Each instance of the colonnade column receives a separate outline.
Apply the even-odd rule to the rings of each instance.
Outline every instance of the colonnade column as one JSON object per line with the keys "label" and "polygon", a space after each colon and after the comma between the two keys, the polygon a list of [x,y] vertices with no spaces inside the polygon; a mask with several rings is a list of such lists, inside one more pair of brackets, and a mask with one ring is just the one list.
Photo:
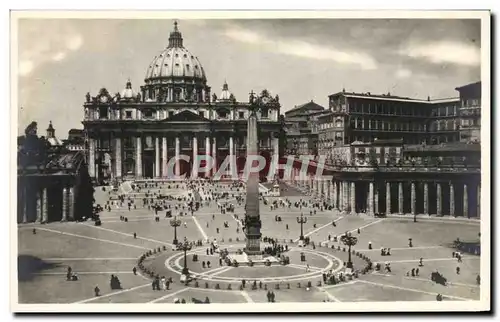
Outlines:
{"label": "colonnade column", "polygon": [[476,213],[477,211],[477,217],[480,218],[481,218],[480,206],[481,200],[481,188],[480,184],[478,184],[477,189],[477,197],[476,204],[477,208]]}
{"label": "colonnade column", "polygon": [[398,184],[398,198],[399,214],[403,214],[404,213],[404,209],[403,204],[404,206],[403,193],[403,184],[404,183],[400,182]]}
{"label": "colonnade column", "polygon": [[165,137],[162,137],[162,177],[167,177],[168,175],[168,152],[167,141],[167,137],[163,136]]}
{"label": "colonnade column", "polygon": [[392,183],[388,182],[386,184],[386,214],[389,215],[391,214],[391,184]]}
{"label": "colonnade column", "polygon": [[469,218],[468,209],[468,195],[467,184],[464,184],[463,189],[463,216]]}
{"label": "colonnade column", "polygon": [[424,209],[424,214],[429,215],[429,201],[428,184],[426,181],[424,184],[424,199],[423,203]]}
{"label": "colonnade column", "polygon": [[351,213],[355,214],[356,212],[356,190],[355,183],[353,180],[350,185],[351,190],[350,193]]}
{"label": "colonnade column", "polygon": [[374,213],[378,213],[379,211],[379,189],[378,185],[374,185]]}
{"label": "colonnade column", "polygon": [[212,163],[209,162],[211,153],[210,144],[210,137],[207,135],[205,139],[205,157],[206,155],[205,168],[206,166],[207,170],[205,170],[205,177],[209,177],[211,172]]}
{"label": "colonnade column", "polygon": [[155,139],[155,170],[154,177],[159,177],[161,176],[160,171],[161,167],[160,166],[160,141],[158,136],[156,136]]}
{"label": "colonnade column", "polygon": [[436,191],[437,203],[436,208],[437,216],[441,216],[442,214],[442,199],[441,184],[439,183],[437,183]]}
{"label": "colonnade column", "polygon": [[192,177],[196,179],[198,176],[198,143],[196,135],[193,138],[193,160]]}
{"label": "colonnade column", "polygon": [[118,137],[116,138],[115,139],[115,171],[116,171],[115,176],[118,180],[119,179],[122,177],[122,150],[121,139],[122,138]]}
{"label": "colonnade column", "polygon": [[333,208],[335,209],[337,205],[337,183],[334,181],[332,181],[331,192],[331,200],[333,204]]}
{"label": "colonnade column", "polygon": [[70,220],[74,220],[75,218],[74,214],[75,204],[74,205],[75,201],[74,187],[70,186],[68,190],[68,216]]}
{"label": "colonnade column", "polygon": [[339,193],[338,208],[340,211],[344,211],[344,204],[343,200],[344,196],[344,192],[343,181],[339,181],[338,183],[339,187]]}
{"label": "colonnade column", "polygon": [[344,209],[347,213],[348,212],[350,207],[349,202],[349,188],[350,190],[349,182],[345,181],[343,185],[344,187]]}
{"label": "colonnade column", "polygon": [[180,176],[180,138],[177,136],[176,135],[175,142],[175,174],[176,176]]}
{"label": "colonnade column", "polygon": [[142,141],[141,137],[137,137],[136,140],[136,177],[141,178],[142,176]]}
{"label": "colonnade column", "polygon": [[411,214],[414,215],[416,214],[416,187],[414,182],[411,182],[411,194],[410,198],[411,202]]}
{"label": "colonnade column", "polygon": [[43,223],[47,223],[48,221],[48,195],[47,188],[43,188],[42,193],[42,215],[41,222]]}
{"label": "colonnade column", "polygon": [[62,220],[60,221],[67,221],[68,211],[69,192],[67,187],[63,187],[62,194]]}
{"label": "colonnade column", "polygon": [[454,186],[451,182],[450,185],[450,200],[449,198],[450,206],[449,204],[450,210],[450,216],[455,216],[455,199]]}
{"label": "colonnade column", "polygon": [[368,192],[367,202],[368,214],[373,215],[374,213],[374,184],[371,180],[369,183]]}
{"label": "colonnade column", "polygon": [[89,147],[89,152],[88,167],[89,175],[91,178],[95,178],[95,139],[91,138],[88,139]]}
{"label": "colonnade column", "polygon": [[43,202],[43,196],[42,198],[43,193],[41,189],[38,189],[36,192],[36,222],[42,222]]}

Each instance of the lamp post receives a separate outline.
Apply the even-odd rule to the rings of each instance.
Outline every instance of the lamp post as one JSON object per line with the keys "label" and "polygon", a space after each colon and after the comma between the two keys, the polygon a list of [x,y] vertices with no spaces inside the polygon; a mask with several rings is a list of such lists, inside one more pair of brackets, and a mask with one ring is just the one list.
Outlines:
{"label": "lamp post", "polygon": [[303,213],[302,212],[300,217],[297,217],[297,221],[300,225],[300,235],[299,240],[304,240],[303,229],[303,224],[306,223],[307,223],[307,217],[303,217]]}
{"label": "lamp post", "polygon": [[187,276],[189,275],[189,271],[187,265],[187,251],[191,250],[192,248],[192,246],[190,242],[185,238],[185,239],[182,243],[178,244],[180,245],[180,250],[184,251],[184,266],[182,270],[182,274]]}
{"label": "lamp post", "polygon": [[176,245],[178,244],[177,235],[177,227],[181,225],[181,220],[177,219],[177,216],[174,217],[174,218],[170,220],[170,224],[174,229],[174,237],[173,244]]}
{"label": "lamp post", "polygon": [[346,233],[346,234],[341,236],[340,239],[343,244],[347,246],[348,246],[348,261],[346,266],[351,269],[354,267],[353,266],[351,258],[351,246],[353,246],[357,244],[357,237],[351,236]]}

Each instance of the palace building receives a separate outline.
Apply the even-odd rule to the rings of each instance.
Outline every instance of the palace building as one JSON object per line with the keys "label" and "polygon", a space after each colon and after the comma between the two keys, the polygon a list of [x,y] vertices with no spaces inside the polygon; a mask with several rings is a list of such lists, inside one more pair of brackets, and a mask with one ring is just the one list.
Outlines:
{"label": "palace building", "polygon": [[[144,178],[165,178],[172,163],[176,175],[185,175],[195,177],[207,175],[193,163],[193,159],[207,154],[216,160],[214,169],[218,170],[227,156],[231,156],[228,168],[224,167],[230,173],[241,173],[244,167],[246,146],[247,120],[249,113],[249,102],[238,102],[230,90],[228,83],[224,83],[219,96],[211,91],[204,69],[199,59],[185,47],[181,33],[175,21],[174,29],[170,34],[167,47],[154,57],[146,69],[144,83],[137,92],[129,80],[121,93],[111,94],[106,88],[102,88],[95,97],[88,93],[84,104],[85,116],[83,123],[88,147],[88,160],[90,176],[97,182]],[[254,96],[253,91],[249,97],[258,101],[260,108],[258,113],[259,123],[259,150],[268,160],[279,154],[279,139],[282,125],[280,121],[280,105],[278,95],[273,96],[265,89],[259,94]],[[189,156],[190,161],[178,160],[180,155]],[[262,173],[267,173],[265,168]]]}

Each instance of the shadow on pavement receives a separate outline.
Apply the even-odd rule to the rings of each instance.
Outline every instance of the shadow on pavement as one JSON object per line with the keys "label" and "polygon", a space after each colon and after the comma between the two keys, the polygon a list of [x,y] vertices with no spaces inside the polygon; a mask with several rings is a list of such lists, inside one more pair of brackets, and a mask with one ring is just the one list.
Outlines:
{"label": "shadow on pavement", "polygon": [[62,265],[58,263],[52,263],[46,262],[39,258],[34,256],[28,255],[18,255],[18,281],[25,281],[30,280],[34,277],[36,273],[39,273],[45,270],[56,268]]}

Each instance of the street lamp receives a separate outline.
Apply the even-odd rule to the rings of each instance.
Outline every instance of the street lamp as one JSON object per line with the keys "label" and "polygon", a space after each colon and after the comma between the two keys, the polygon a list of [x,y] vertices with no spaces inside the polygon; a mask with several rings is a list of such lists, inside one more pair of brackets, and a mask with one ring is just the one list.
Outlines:
{"label": "street lamp", "polygon": [[300,217],[297,217],[297,221],[300,225],[300,229],[301,229],[300,233],[300,237],[299,240],[304,240],[303,229],[303,224],[306,223],[307,223],[307,217],[303,217],[303,213],[302,212]]}
{"label": "street lamp", "polygon": [[356,237],[352,236],[351,236],[346,233],[346,234],[341,236],[340,239],[343,244],[347,246],[348,246],[348,261],[346,266],[351,269],[354,267],[353,266],[351,258],[351,246],[352,246],[356,245],[358,240]]}
{"label": "street lamp", "polygon": [[191,250],[192,248],[192,246],[190,242],[185,238],[184,242],[180,243],[179,245],[179,249],[183,251],[184,251],[184,266],[182,270],[182,274],[187,276],[189,275],[189,271],[187,265],[187,251]]}
{"label": "street lamp", "polygon": [[170,220],[170,224],[174,229],[174,237],[173,244],[176,245],[178,244],[177,235],[177,227],[181,225],[181,220],[177,219],[177,216],[174,217],[174,218]]}

